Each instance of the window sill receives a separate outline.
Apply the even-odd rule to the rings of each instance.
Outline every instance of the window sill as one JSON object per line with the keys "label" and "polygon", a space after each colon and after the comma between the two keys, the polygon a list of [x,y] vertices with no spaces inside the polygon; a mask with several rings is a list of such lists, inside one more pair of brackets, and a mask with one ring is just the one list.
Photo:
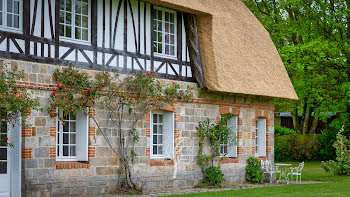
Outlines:
{"label": "window sill", "polygon": [[221,158],[219,161],[220,164],[237,163],[239,162],[239,159],[236,157],[231,157],[233,158]]}
{"label": "window sill", "polygon": [[254,157],[260,161],[266,161],[268,159],[266,157],[262,157],[256,156]]}
{"label": "window sill", "polygon": [[150,166],[174,166],[174,162],[173,160],[163,159],[150,159]]}
{"label": "window sill", "polygon": [[86,168],[90,168],[90,166],[89,162],[70,161],[56,161],[56,169],[77,169]]}

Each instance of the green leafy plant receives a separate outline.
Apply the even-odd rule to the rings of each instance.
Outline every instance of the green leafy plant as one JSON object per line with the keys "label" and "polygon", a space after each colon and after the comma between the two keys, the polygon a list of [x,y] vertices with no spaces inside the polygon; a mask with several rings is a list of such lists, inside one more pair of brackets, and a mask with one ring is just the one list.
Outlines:
{"label": "green leafy plant", "polygon": [[85,110],[89,107],[92,107],[95,103],[96,99],[102,94],[102,90],[107,86],[110,85],[110,78],[109,74],[104,72],[100,72],[96,75],[95,79],[90,76],[85,72],[72,66],[68,66],[70,67],[61,69],[57,68],[53,73],[53,80],[57,85],[57,89],[51,94],[51,98],[49,107],[50,117],[57,117],[63,121],[63,113],[58,113],[56,109],[67,114],[76,114],[77,111]]}
{"label": "green leafy plant", "polygon": [[[218,156],[220,156],[219,148],[221,144],[226,144],[229,146],[234,145],[237,141],[236,136],[234,136],[233,130],[227,126],[227,121],[234,115],[230,114],[222,116],[220,121],[215,124],[210,124],[209,120],[201,121],[196,128],[200,138],[199,145],[199,149],[197,157],[197,164],[200,165],[203,173],[204,181],[210,185],[218,185],[216,180],[223,180],[218,184],[221,184],[224,180],[220,179],[220,173],[216,172],[219,171],[222,173],[220,169],[214,166]],[[210,142],[209,143],[209,148],[210,154],[204,154],[204,146],[206,141]],[[212,178],[206,178],[209,176],[215,176]],[[211,181],[211,180],[215,182],[210,183],[207,181]],[[210,175],[206,173],[213,173]]]}
{"label": "green leafy plant", "polygon": [[275,141],[274,150],[275,160],[278,161],[312,161],[319,160],[320,154],[320,148],[317,142],[318,136],[316,135],[284,135],[282,136],[275,136]]}
{"label": "green leafy plant", "polygon": [[204,171],[204,175],[205,175],[203,179],[203,183],[205,183],[211,186],[220,186],[222,182],[226,181],[225,180],[224,175],[221,170],[220,167],[221,166],[212,166],[210,167],[205,169]]}
{"label": "green leafy plant", "polygon": [[263,183],[263,171],[261,168],[261,166],[259,160],[253,157],[249,157],[247,160],[247,165],[245,169],[246,169],[246,180],[250,183]]}
{"label": "green leafy plant", "polygon": [[344,126],[338,133],[336,138],[336,142],[334,142],[333,146],[336,150],[336,161],[330,160],[331,161],[322,162],[322,166],[326,172],[329,172],[334,175],[350,175],[350,140],[341,134],[344,130]]}
{"label": "green leafy plant", "polygon": [[[188,87],[185,89],[175,82],[165,84],[164,81],[160,81],[157,75],[153,72],[147,73],[137,73],[134,75],[122,76],[105,72],[101,72],[97,73],[94,79],[88,74],[70,66],[69,68],[61,70],[57,69],[54,73],[53,76],[58,88],[51,96],[50,106],[49,110],[54,111],[58,108],[66,113],[75,113],[79,110],[84,110],[88,107],[97,106],[108,115],[107,119],[102,120],[94,117],[91,117],[94,122],[97,126],[97,130],[101,133],[116,156],[120,159],[119,178],[119,186],[122,191],[130,191],[142,189],[135,182],[131,169],[132,164],[137,156],[134,146],[139,140],[139,131],[138,124],[145,116],[145,114],[152,110],[161,110],[173,105],[177,102],[185,101],[187,102],[192,99],[192,88]],[[106,134],[107,130],[112,130],[117,137],[116,146],[112,144]],[[108,128],[104,126],[106,121],[110,125]],[[61,116],[54,112],[52,117]]]}
{"label": "green leafy plant", "polygon": [[282,135],[289,135],[296,134],[296,131],[293,130],[288,128],[279,126],[275,126],[274,128],[274,132],[275,136]]}
{"label": "green leafy plant", "polygon": [[[8,69],[9,64],[5,64],[3,60],[0,60],[0,124],[7,124],[7,122],[14,122],[19,116],[22,117],[22,123],[26,124],[25,123],[26,118],[30,113],[31,109],[39,110],[40,103],[39,103],[38,99],[34,98],[34,92],[27,89],[27,88],[17,85],[17,81],[22,80],[24,76],[23,71],[19,71],[16,66],[11,69]],[[14,145],[8,142],[8,137],[5,135],[1,135],[0,142],[0,146],[12,146]],[[6,126],[1,125],[1,127],[6,128]]]}

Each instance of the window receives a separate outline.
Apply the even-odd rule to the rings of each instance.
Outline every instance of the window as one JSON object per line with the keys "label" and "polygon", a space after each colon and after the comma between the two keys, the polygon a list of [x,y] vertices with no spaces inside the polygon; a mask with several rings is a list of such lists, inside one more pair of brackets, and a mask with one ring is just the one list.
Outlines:
{"label": "window", "polygon": [[7,159],[8,147],[6,142],[5,144],[5,140],[8,139],[7,132],[7,122],[2,120],[0,120],[0,174],[7,174],[8,163]]}
{"label": "window", "polygon": [[258,119],[256,120],[255,135],[255,148],[256,156],[263,157],[267,156],[266,155],[266,119]]}
{"label": "window", "polygon": [[6,28],[4,29],[12,30],[16,31],[21,30],[22,20],[21,10],[22,6],[22,0],[0,0],[0,26]]}
{"label": "window", "polygon": [[176,47],[176,38],[175,34],[176,30],[176,13],[175,11],[162,8],[156,7],[153,13],[154,18],[153,24],[154,22],[153,31],[154,35],[153,46],[153,50],[156,55],[172,57],[176,57],[175,53]]}
{"label": "window", "polygon": [[63,121],[57,121],[57,126],[58,130],[57,135],[57,147],[56,145],[57,159],[59,161],[87,161],[88,137],[88,116],[85,115],[84,112],[80,112],[75,115],[63,114]]}
{"label": "window", "polygon": [[156,158],[167,158],[172,159],[174,156],[174,113],[170,112],[154,111],[151,114],[151,134],[150,143],[151,157]]}
{"label": "window", "polygon": [[91,17],[90,0],[60,0],[60,26],[59,30],[61,36],[65,38],[72,39],[80,41],[90,41],[90,23]]}
{"label": "window", "polygon": [[[228,144],[220,144],[220,150],[219,148],[220,154],[220,156],[235,157],[237,157],[237,145],[236,143],[230,144],[226,143]],[[236,142],[236,140],[231,140],[234,139],[237,137],[237,120],[238,120],[237,116],[232,116],[227,122],[227,127],[231,128],[233,131],[233,136],[230,136],[231,139],[228,140]]]}

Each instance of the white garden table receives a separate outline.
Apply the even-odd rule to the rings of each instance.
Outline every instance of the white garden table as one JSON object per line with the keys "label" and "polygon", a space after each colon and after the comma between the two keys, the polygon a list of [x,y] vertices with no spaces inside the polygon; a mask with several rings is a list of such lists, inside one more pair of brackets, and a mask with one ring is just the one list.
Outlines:
{"label": "white garden table", "polygon": [[287,172],[288,167],[292,166],[292,164],[282,163],[275,163],[275,167],[276,165],[280,170],[281,171],[279,181],[278,179],[277,183],[286,182],[288,185],[289,183]]}

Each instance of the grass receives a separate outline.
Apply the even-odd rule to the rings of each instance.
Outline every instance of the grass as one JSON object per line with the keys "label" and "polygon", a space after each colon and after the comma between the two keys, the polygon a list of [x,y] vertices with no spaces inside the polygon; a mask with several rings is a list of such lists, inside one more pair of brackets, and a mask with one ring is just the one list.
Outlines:
{"label": "grass", "polygon": [[[273,196],[284,197],[291,196],[295,197],[314,196],[350,196],[350,177],[340,176],[331,176],[324,171],[321,166],[321,162],[306,162],[303,172],[302,180],[315,181],[329,181],[329,183],[306,184],[296,185],[276,186],[260,188],[256,188],[236,190],[231,190],[216,192],[209,192],[192,194],[182,195],[173,195],[179,197],[179,196],[192,197],[217,197],[226,197],[237,196],[241,197],[264,196]],[[298,163],[291,162],[295,167]]]}

